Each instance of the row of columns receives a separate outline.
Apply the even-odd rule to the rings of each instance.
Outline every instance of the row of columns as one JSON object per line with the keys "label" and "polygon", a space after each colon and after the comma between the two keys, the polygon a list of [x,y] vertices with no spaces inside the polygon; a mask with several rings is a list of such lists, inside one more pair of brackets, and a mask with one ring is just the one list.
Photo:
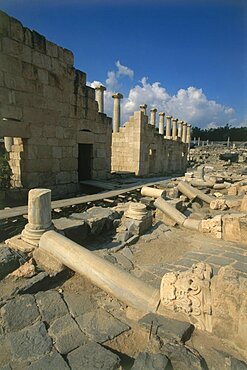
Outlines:
{"label": "row of columns", "polygon": [[[175,140],[181,140],[182,142],[190,144],[191,138],[191,125],[182,121],[177,120],[179,119],[172,118],[172,116],[166,116],[166,131],[165,138]],[[115,93],[111,96],[114,100],[113,115],[113,132],[119,132],[121,121],[120,102],[123,97],[123,95],[119,93]],[[102,85],[100,85],[95,88],[95,96],[98,103],[100,113],[104,113],[104,91],[107,89]],[[165,112],[159,112],[159,134],[164,135]],[[155,127],[156,125],[156,117],[157,109],[153,106],[150,110],[150,124]],[[145,104],[140,105],[140,109],[146,116],[147,112],[147,105]]]}

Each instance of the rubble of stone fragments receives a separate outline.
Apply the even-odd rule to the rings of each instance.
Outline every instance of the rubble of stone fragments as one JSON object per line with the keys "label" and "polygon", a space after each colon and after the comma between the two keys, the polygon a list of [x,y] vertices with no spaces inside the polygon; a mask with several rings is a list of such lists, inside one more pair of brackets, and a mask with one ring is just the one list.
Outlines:
{"label": "rubble of stone fragments", "polygon": [[[30,192],[27,222],[20,235],[9,238],[1,247],[1,280],[0,284],[1,322],[1,365],[3,369],[41,369],[45,368],[88,369],[245,369],[246,365],[247,249],[247,179],[244,162],[230,162],[217,159],[223,148],[209,148],[207,158],[201,159],[203,151],[199,148],[191,151],[193,166],[181,177],[158,181],[153,186],[141,186],[134,191],[127,191],[120,196],[105,198],[103,192],[100,201],[86,205],[57,208],[51,212],[56,218],[50,219],[50,191],[37,189]],[[39,233],[33,226],[40,223]]]}

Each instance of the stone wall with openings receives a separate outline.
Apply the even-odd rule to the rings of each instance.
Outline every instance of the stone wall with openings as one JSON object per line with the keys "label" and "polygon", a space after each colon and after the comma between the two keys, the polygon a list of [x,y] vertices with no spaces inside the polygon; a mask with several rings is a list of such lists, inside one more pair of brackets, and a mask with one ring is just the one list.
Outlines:
{"label": "stone wall with openings", "polygon": [[[13,176],[12,185],[26,188],[41,187],[50,187],[55,195],[61,195],[74,192],[78,189],[78,175],[80,171],[78,153],[79,144],[90,147],[90,155],[85,155],[85,161],[91,161],[86,167],[92,179],[107,178],[110,172],[112,120],[104,114],[98,112],[98,104],[95,99],[95,89],[86,86],[86,74],[74,68],[74,58],[72,52],[49,41],[43,36],[25,27],[17,20],[0,11],[0,136],[16,138],[14,144],[9,153]],[[84,152],[79,160],[83,162]],[[21,147],[17,148],[18,142]]]}
{"label": "stone wall with openings", "polygon": [[179,140],[165,139],[163,135],[159,134],[158,129],[154,126],[148,123],[148,117],[142,112],[140,111],[135,113],[123,127],[120,127],[119,132],[112,133],[112,171],[117,172],[133,172],[138,176],[153,176],[166,175],[176,173],[182,173],[185,171],[187,164],[187,160],[188,144],[184,143]]}

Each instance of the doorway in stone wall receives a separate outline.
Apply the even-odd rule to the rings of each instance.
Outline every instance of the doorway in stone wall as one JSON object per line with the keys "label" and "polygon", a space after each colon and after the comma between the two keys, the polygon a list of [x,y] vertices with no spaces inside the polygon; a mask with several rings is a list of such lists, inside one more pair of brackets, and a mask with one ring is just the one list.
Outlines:
{"label": "doorway in stone wall", "polygon": [[79,182],[84,180],[91,179],[92,177],[92,172],[93,152],[93,144],[78,144],[78,178]]}
{"label": "doorway in stone wall", "polygon": [[149,151],[149,175],[154,174],[155,174],[156,157],[156,150],[150,148]]}

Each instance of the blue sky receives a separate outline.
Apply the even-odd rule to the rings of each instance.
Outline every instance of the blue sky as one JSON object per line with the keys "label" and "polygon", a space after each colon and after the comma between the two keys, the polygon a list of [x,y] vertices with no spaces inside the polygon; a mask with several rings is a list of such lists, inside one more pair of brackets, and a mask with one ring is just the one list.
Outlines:
{"label": "blue sky", "polygon": [[75,66],[87,73],[87,80],[94,85],[93,81],[99,81],[107,86],[106,101],[106,110],[110,115],[112,107],[111,93],[118,90],[125,95],[122,103],[123,121],[142,103],[147,103],[149,107],[153,105],[169,114],[202,127],[210,127],[229,123],[236,126],[247,125],[247,79],[246,75],[247,61],[247,0],[155,0],[59,0],[0,0],[0,9],[17,18],[26,26],[37,31],[50,40],[73,51],[75,58]]}

